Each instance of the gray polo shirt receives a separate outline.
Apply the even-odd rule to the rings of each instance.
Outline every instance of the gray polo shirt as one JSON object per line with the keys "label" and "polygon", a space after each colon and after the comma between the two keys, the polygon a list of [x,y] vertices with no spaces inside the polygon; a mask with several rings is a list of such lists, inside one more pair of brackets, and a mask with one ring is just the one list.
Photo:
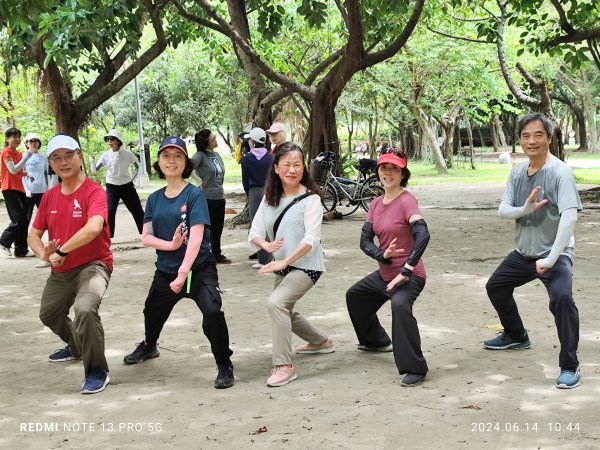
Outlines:
{"label": "gray polo shirt", "polygon": [[[530,177],[527,173],[530,161],[525,161],[519,164],[511,171],[502,200],[511,206],[518,207],[524,205],[535,186],[542,186],[537,201],[548,199],[548,203],[535,211],[516,219],[516,230],[515,245],[518,252],[527,257],[540,258],[548,255],[556,238],[561,213],[567,209],[574,208],[581,212],[582,207],[571,168],[556,157],[551,156],[544,166]],[[568,244],[561,254],[573,259],[574,236],[571,236]]]}

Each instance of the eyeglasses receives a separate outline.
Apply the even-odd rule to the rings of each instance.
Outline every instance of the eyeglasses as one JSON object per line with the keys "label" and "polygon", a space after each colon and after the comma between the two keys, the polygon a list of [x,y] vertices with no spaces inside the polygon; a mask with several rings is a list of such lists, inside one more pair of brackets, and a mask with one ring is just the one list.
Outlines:
{"label": "eyeglasses", "polygon": [[51,162],[58,163],[65,162],[69,163],[73,160],[77,153],[75,152],[69,152],[71,153],[67,153],[62,156],[52,156],[49,158]]}
{"label": "eyeglasses", "polygon": [[402,159],[407,159],[407,157],[403,150],[399,148],[386,148],[381,150],[381,154],[392,154]]}
{"label": "eyeglasses", "polygon": [[167,154],[167,153],[162,152],[159,154],[159,158],[165,161],[171,160],[180,161],[184,159],[184,154],[180,152],[171,154]]}
{"label": "eyeglasses", "polygon": [[32,144],[37,143],[38,146],[41,146],[41,142],[40,141],[36,139],[33,139],[26,142],[27,143]]}
{"label": "eyeglasses", "polygon": [[105,141],[106,142],[116,141],[117,139],[114,137],[107,137],[104,139]]}

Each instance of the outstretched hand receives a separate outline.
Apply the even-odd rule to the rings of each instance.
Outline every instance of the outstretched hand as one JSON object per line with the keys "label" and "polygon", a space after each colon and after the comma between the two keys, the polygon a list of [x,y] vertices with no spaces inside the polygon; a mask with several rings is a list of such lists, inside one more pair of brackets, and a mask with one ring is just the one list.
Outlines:
{"label": "outstretched hand", "polygon": [[44,245],[44,251],[41,257],[41,259],[45,261],[49,261],[50,260],[50,256],[55,253],[56,249],[58,248],[60,244],[60,240],[58,239],[53,239]]}
{"label": "outstretched hand", "polygon": [[384,253],[384,258],[389,259],[399,255],[404,250],[402,249],[398,249],[396,248],[396,244],[397,238],[394,238],[386,249]]}
{"label": "outstretched hand", "polygon": [[273,253],[279,249],[283,244],[283,238],[279,238],[274,241],[270,242],[267,242],[262,246],[263,250],[264,250],[270,253]]}
{"label": "outstretched hand", "polygon": [[548,203],[548,199],[544,199],[536,203],[537,196],[542,189],[541,186],[536,186],[528,197],[527,199],[527,203],[535,203],[534,210],[536,210],[544,205]]}
{"label": "outstretched hand", "polygon": [[173,251],[179,249],[183,243],[185,238],[188,234],[188,230],[182,233],[182,229],[183,225],[181,222],[176,229],[171,242],[172,244],[172,249]]}

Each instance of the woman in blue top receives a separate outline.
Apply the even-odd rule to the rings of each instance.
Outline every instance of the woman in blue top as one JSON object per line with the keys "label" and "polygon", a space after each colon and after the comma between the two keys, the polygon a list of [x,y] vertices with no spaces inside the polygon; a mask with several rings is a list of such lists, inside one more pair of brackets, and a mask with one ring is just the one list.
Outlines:
{"label": "woman in blue top", "polygon": [[39,207],[43,193],[48,189],[48,173],[49,167],[47,157],[43,154],[39,152],[41,145],[41,141],[39,135],[35,133],[27,133],[25,141],[25,145],[28,151],[31,152],[31,156],[24,165],[24,171],[23,182],[28,194],[28,201],[27,222],[29,225],[33,212],[35,206]]}
{"label": "woman in blue top", "polygon": [[209,215],[204,192],[186,181],[193,169],[193,165],[187,154],[186,142],[172,135],[162,142],[154,168],[160,177],[167,180],[167,186],[154,192],[147,200],[142,237],[143,245],[157,249],[156,271],[144,306],[145,328],[145,340],[136,346],[135,351],[124,358],[124,364],[136,364],[150,358],[158,358],[157,341],[162,329],[176,303],[183,298],[193,298],[203,315],[202,328],[211,345],[211,349],[218,367],[218,373],[214,386],[219,389],[231,387],[234,381],[233,368],[230,358],[232,352],[229,347],[228,330],[224,314],[221,310],[222,302],[220,294],[216,264],[210,250]]}
{"label": "woman in blue top", "polygon": [[[258,273],[276,273],[274,289],[269,299],[268,308],[272,323],[273,357],[273,369],[267,381],[267,386],[282,386],[298,378],[291,360],[292,350],[292,332],[308,342],[296,348],[296,353],[330,353],[334,351],[333,340],[293,309],[296,302],[314,285],[325,270],[323,252],[321,244],[322,207],[318,188],[305,166],[303,150],[295,144],[286,142],[277,149],[265,188],[265,195],[254,218],[248,239],[254,249],[262,249],[273,254],[274,260],[261,268]],[[275,229],[276,221],[281,225]]]}

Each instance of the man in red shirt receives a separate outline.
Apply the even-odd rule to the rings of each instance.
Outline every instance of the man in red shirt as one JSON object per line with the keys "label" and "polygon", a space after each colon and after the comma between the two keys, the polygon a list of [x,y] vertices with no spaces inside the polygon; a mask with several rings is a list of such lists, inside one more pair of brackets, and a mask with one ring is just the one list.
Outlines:
{"label": "man in red shirt", "polygon": [[[57,135],[50,140],[47,147],[50,165],[63,182],[45,192],[28,237],[28,244],[38,257],[51,263],[51,273],[41,298],[40,317],[43,324],[47,326],[68,345],[48,356],[51,362],[61,362],[73,359],[84,359],[85,380],[81,392],[87,394],[103,391],[109,381],[108,368],[104,352],[104,331],[98,311],[103,296],[107,288],[113,266],[113,258],[110,249],[110,237],[107,219],[107,196],[101,186],[87,178],[81,171],[82,155],[78,144],[71,136]],[[74,310],[74,322],[67,315],[72,305]],[[46,230],[50,236],[46,244],[41,240]]]}

